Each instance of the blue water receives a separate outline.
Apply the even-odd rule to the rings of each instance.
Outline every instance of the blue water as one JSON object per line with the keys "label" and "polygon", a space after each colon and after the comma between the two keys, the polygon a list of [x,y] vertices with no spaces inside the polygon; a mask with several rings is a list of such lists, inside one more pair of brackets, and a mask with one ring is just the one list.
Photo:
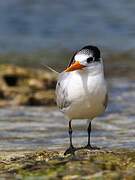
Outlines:
{"label": "blue water", "polygon": [[103,48],[107,48],[113,50],[121,51],[135,48],[135,21],[134,17],[135,13],[135,1],[131,0],[115,0],[111,1],[105,0],[77,0],[71,1],[61,0],[57,1],[41,0],[0,0],[0,52],[15,51],[37,51],[43,49],[47,49],[54,48],[51,50],[56,50],[64,48],[71,49],[76,49],[86,44],[95,44]]}

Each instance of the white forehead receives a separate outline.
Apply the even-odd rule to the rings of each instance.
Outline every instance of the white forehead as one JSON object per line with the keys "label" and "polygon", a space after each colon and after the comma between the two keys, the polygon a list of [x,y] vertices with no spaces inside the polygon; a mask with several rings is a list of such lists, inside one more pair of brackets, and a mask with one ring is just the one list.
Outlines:
{"label": "white forehead", "polygon": [[76,54],[74,58],[76,62],[77,61],[83,61],[87,59],[87,58],[91,56],[87,54]]}

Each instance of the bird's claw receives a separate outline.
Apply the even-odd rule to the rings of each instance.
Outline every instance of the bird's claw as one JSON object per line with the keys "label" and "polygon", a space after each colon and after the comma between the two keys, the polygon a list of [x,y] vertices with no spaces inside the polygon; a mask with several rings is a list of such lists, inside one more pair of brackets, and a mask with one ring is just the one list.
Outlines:
{"label": "bird's claw", "polygon": [[72,146],[70,146],[64,153],[64,155],[70,154],[73,155],[75,154],[76,148]]}

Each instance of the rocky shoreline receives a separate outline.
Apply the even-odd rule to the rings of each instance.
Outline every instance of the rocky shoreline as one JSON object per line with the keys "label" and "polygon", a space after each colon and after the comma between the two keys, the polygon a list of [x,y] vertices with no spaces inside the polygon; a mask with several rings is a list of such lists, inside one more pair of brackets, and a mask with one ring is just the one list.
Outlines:
{"label": "rocky shoreline", "polygon": [[[49,150],[49,151],[45,149],[40,151],[6,151],[8,152],[0,151],[0,179],[53,179],[57,180],[61,179],[65,180],[92,179],[124,179],[131,180],[135,179],[135,151],[128,149],[129,150],[123,149],[102,150],[94,151],[84,150],[80,150],[76,152],[75,156],[67,155],[69,156],[64,156],[64,151],[60,150]],[[55,97],[56,75],[46,70],[27,68],[22,67],[8,64],[9,65],[0,65],[0,107],[11,106],[55,106]],[[134,66],[118,66],[117,62],[113,62],[109,67],[109,63],[106,68],[106,73],[107,77],[121,77],[134,79],[133,70]],[[119,115],[123,118],[123,116]]]}
{"label": "rocky shoreline", "polygon": [[7,106],[15,106],[26,105],[32,106],[36,105],[37,106],[45,105],[50,106],[55,105],[55,95],[54,91],[56,83],[56,77],[53,73],[42,70],[37,70],[30,68],[23,68],[18,66],[12,65],[0,65],[0,107]]}
{"label": "rocky shoreline", "polygon": [[127,150],[117,150],[119,149],[111,151],[109,150],[98,150],[94,151],[84,150],[80,150],[76,152],[75,156],[70,155],[64,156],[62,151],[46,151],[48,150],[33,152],[14,152],[0,153],[0,177],[11,179],[56,179],[54,180],[61,179],[65,180],[90,179],[122,179],[133,180],[135,177],[135,151]]}

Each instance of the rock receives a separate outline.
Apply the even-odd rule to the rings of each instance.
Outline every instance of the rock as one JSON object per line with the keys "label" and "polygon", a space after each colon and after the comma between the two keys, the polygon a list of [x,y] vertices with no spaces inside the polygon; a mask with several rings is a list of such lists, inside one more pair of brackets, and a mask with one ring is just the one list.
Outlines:
{"label": "rock", "polygon": [[56,103],[55,99],[55,95],[54,91],[50,90],[46,91],[40,91],[36,93],[35,94],[35,99],[36,99],[41,102],[41,105],[46,105],[50,104],[51,105],[55,105]]}
{"label": "rock", "polygon": [[14,179],[18,177],[21,179],[62,179],[66,180],[75,179],[114,179],[135,179],[135,170],[134,172],[135,164],[135,151],[120,149],[122,150],[100,150],[92,152],[92,151],[83,149],[78,151],[75,156],[71,155],[65,156],[63,151],[46,151],[48,150],[33,152],[0,152],[0,171],[2,176],[8,176],[8,179],[12,179],[14,173]]}
{"label": "rock", "polygon": [[34,79],[31,78],[30,80],[29,78],[28,85],[30,88],[35,90],[46,89],[46,87],[44,81],[36,79],[32,78]]}
{"label": "rock", "polygon": [[55,105],[55,97],[54,92],[56,84],[56,77],[53,73],[37,69],[24,68],[13,65],[0,65],[0,106],[11,105],[32,105],[36,106],[47,105]]}

